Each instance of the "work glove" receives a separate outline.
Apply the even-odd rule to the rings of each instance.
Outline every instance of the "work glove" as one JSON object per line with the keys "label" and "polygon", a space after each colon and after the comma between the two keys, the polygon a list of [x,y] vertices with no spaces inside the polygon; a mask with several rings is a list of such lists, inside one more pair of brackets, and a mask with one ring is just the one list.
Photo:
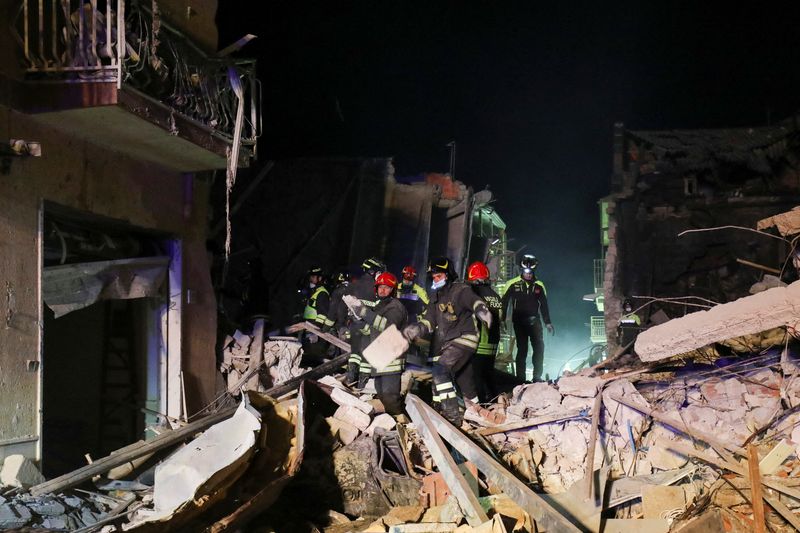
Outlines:
{"label": "work glove", "polygon": [[480,304],[475,311],[475,314],[479,320],[485,324],[487,328],[491,328],[492,321],[492,317],[491,313],[488,308],[485,304]]}
{"label": "work glove", "polygon": [[406,338],[410,342],[417,338],[421,336],[422,332],[422,326],[419,324],[408,324],[403,330],[403,334]]}
{"label": "work glove", "polygon": [[353,317],[359,319],[363,319],[364,315],[366,314],[367,308],[361,300],[351,295],[344,295],[342,298],[343,302],[345,303]]}
{"label": "work glove", "polygon": [[548,324],[545,325],[546,328],[551,335],[554,335],[555,331],[554,327],[553,325],[548,323]]}

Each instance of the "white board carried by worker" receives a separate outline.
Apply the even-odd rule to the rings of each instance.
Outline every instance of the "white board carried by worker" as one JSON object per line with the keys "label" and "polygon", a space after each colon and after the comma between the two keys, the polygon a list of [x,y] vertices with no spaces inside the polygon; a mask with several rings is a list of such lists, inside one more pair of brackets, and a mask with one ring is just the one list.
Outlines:
{"label": "white board carried by worker", "polygon": [[363,355],[372,367],[379,371],[383,370],[396,359],[404,354],[409,349],[409,343],[396,326],[392,325],[387,328],[371,343],[364,349]]}

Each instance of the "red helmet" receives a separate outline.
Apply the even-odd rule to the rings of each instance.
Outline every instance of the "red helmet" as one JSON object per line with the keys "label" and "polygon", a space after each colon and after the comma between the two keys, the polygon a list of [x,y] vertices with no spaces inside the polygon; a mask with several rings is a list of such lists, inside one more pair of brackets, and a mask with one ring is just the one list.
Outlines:
{"label": "red helmet", "polygon": [[484,263],[480,261],[476,261],[469,265],[467,272],[467,282],[480,281],[488,281],[490,274],[488,267]]}
{"label": "red helmet", "polygon": [[395,275],[389,272],[383,272],[376,278],[375,283],[375,290],[381,285],[387,286],[392,288],[393,290],[397,288],[398,281]]}
{"label": "red helmet", "polygon": [[413,282],[417,276],[417,272],[415,268],[410,265],[406,265],[402,270],[402,276],[404,280]]}

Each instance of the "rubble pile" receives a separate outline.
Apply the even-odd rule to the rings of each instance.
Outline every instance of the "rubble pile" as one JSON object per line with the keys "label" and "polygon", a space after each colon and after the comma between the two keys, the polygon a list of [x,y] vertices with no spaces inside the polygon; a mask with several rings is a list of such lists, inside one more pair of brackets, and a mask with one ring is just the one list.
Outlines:
{"label": "rubble pile", "polygon": [[107,495],[87,493],[85,494],[75,493],[73,494],[60,494],[35,497],[23,493],[12,497],[0,497],[0,530],[28,527],[70,531],[94,525],[110,516],[114,516],[116,508],[130,502],[125,498],[117,498]]}
{"label": "rubble pile", "polygon": [[[259,378],[259,392],[264,392],[270,387],[284,383],[289,380],[302,374],[306,370],[300,366],[302,357],[301,343],[294,337],[272,337],[263,343],[263,348],[257,355],[258,359],[263,359],[258,370]],[[223,359],[219,367],[220,371],[227,381],[229,392],[237,391],[243,385],[243,378],[253,366],[251,359],[255,356],[258,348],[253,341],[255,337],[237,330],[232,336],[227,336],[222,348]]]}

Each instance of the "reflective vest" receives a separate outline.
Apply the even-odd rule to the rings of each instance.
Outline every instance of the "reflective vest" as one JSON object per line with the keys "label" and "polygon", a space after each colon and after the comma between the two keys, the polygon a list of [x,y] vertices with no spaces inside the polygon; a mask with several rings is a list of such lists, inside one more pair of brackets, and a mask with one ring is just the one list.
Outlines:
{"label": "reflective vest", "polygon": [[331,320],[317,308],[317,299],[323,294],[329,297],[328,290],[323,286],[319,286],[314,291],[307,301],[304,309],[303,318],[306,320],[313,322],[321,327],[325,326],[329,327],[333,325],[333,321]]}

